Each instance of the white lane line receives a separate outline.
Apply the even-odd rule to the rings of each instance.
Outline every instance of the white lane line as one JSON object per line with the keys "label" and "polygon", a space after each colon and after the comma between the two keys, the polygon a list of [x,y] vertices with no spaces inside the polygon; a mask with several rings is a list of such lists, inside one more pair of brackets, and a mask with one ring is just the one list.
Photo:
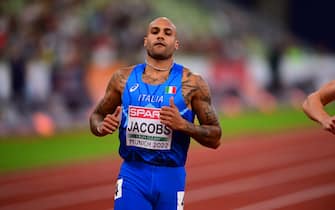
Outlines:
{"label": "white lane line", "polygon": [[88,188],[84,190],[83,189],[71,192],[53,195],[40,198],[25,202],[17,203],[8,205],[1,207],[0,205],[0,210],[29,210],[44,209],[59,208],[78,204],[86,202],[91,202],[106,199],[114,199],[115,185],[107,185],[103,186]]}
{"label": "white lane line", "polygon": [[[70,163],[64,163],[64,165],[54,166],[48,166],[40,167],[13,172],[5,173],[0,175],[0,185],[7,184],[12,182],[25,181],[33,179],[38,179],[42,177],[48,176],[52,176],[62,174],[81,173],[85,173],[92,170],[97,171],[114,171],[118,169],[118,166],[121,161],[119,157],[111,159],[110,157],[101,157],[101,159],[88,160]],[[110,167],[106,168],[106,165]]]}
{"label": "white lane line", "polygon": [[260,202],[255,203],[236,209],[237,210],[261,210],[274,209],[281,208],[292,205],[315,199],[334,194],[335,196],[335,183],[329,183],[331,184],[327,184],[313,187],[309,189],[307,189],[289,194],[284,195],[276,197],[272,199],[267,200]]}
{"label": "white lane line", "polygon": [[[188,169],[188,173],[190,174],[187,179],[188,183],[189,184],[196,181],[208,180],[214,178],[227,176],[239,173],[239,174],[273,167],[277,167],[281,165],[307,160],[309,161],[318,158],[326,157],[335,153],[333,148],[329,147],[324,148],[323,153],[315,152],[315,148],[312,144],[309,148],[295,147],[291,147],[283,152],[281,151],[272,152],[271,154],[267,153],[262,153],[261,155],[246,159],[238,159],[233,162],[228,162],[226,161],[218,163],[216,162],[211,164],[196,166]],[[103,171],[107,173],[84,173],[79,176],[76,174],[67,174],[66,176],[59,174],[51,176],[41,177],[37,180],[24,180],[13,183],[5,184],[1,185],[0,195],[0,199],[9,199],[7,198],[23,195],[34,194],[63,189],[69,187],[83,186],[88,184],[103,183],[101,182],[109,183],[114,182],[114,178],[117,176],[116,171],[113,173],[105,168],[99,171],[105,170]],[[302,148],[304,152],[299,152],[298,148]],[[204,175],[204,170],[207,173]]]}
{"label": "white lane line", "polygon": [[334,165],[335,157],[326,161],[324,159],[322,162],[308,163],[301,165],[287,168],[264,173],[249,177],[229,182],[224,183],[218,183],[197,189],[190,190],[185,193],[186,202],[191,203],[197,202],[220,197],[227,195],[260,189],[266,187],[272,186],[273,185],[286,183],[288,182],[310,177],[330,172],[335,172],[335,163]]}
{"label": "white lane line", "polygon": [[[199,181],[206,179],[210,179],[232,175],[236,173],[242,174],[243,173],[269,168],[277,167],[285,164],[296,163],[300,161],[313,161],[313,159],[325,157],[334,154],[335,156],[335,152],[333,148],[329,147],[324,148],[323,152],[321,153],[315,150],[315,146],[308,149],[304,148],[300,151],[296,148],[292,150],[288,149],[287,151],[283,152],[274,152],[270,154],[264,154],[245,159],[239,159],[232,162],[216,162],[212,164],[197,166],[192,167],[188,169],[189,176],[188,177],[188,183]],[[206,174],[202,173],[206,170]]]}
{"label": "white lane line", "polygon": [[36,180],[22,181],[15,183],[6,184],[0,186],[1,189],[0,194],[0,199],[4,199],[13,197],[23,195],[42,193],[46,192],[51,191],[66,189],[88,185],[103,183],[114,183],[114,178],[116,178],[117,173],[97,173],[90,173],[92,172],[84,174],[72,174],[62,175],[60,174],[49,177],[47,176]]}
{"label": "white lane line", "polygon": [[[306,178],[330,172],[335,172],[335,158],[325,161],[321,161],[311,164],[306,164],[302,165],[265,173],[229,182],[223,182],[191,190],[186,192],[186,202],[191,203],[220,197],[229,194],[243,192],[251,190],[255,190],[274,185],[298,180],[302,178]],[[84,202],[88,202],[106,199],[113,199],[114,191],[114,185],[107,185],[105,186],[100,186],[83,189],[71,192],[47,196],[20,203],[12,204],[0,207],[0,210],[31,210],[42,209],[57,208],[80,204]]]}

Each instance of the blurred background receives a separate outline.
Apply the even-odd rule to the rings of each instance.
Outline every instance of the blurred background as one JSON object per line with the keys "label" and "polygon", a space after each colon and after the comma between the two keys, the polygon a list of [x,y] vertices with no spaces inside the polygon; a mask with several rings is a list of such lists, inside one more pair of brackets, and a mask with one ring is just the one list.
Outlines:
{"label": "blurred background", "polygon": [[[199,145],[192,141],[187,167],[189,171],[187,203],[191,209],[215,209],[219,206],[231,209],[229,204],[247,205],[244,201],[255,202],[274,200],[281,205],[286,205],[287,200],[300,202],[315,198],[317,205],[306,202],[309,209],[334,209],[335,182],[334,153],[334,137],[304,115],[301,109],[301,103],[307,95],[335,77],[335,62],[334,1],[292,0],[0,0],[0,209],[111,209],[115,178],[117,174],[120,158],[118,154],[118,134],[110,135],[103,138],[96,137],[90,133],[88,118],[93,108],[104,93],[110,77],[117,68],[144,62],[146,52],[143,48],[143,39],[149,22],[156,17],[166,16],[176,24],[181,47],[175,54],[175,61],[202,75],[210,86],[214,105],[218,113],[223,131],[222,144],[219,150],[193,149]],[[334,103],[326,107],[328,112],[335,115]],[[215,197],[221,204],[212,202]],[[251,209],[267,209],[263,206]],[[286,209],[302,209],[295,206]]]}
{"label": "blurred background", "polygon": [[162,1],[144,0],[98,0],[94,1],[82,0],[12,0],[0,2],[0,136],[37,133],[43,135],[49,135],[58,130],[87,127],[89,113],[94,105],[103,95],[107,83],[111,75],[117,68],[142,62],[145,55],[143,48],[143,38],[148,22],[158,16],[168,16],[177,26],[181,47],[174,58],[181,63],[204,76],[211,86],[215,105],[219,111],[228,116],[235,116],[246,110],[255,109],[265,112],[270,112],[283,105],[300,106],[302,100],[307,94],[335,76],[335,36],[331,26],[334,15],[331,9],[334,3],[296,0],[291,1],[239,0],[232,1],[209,0]]}

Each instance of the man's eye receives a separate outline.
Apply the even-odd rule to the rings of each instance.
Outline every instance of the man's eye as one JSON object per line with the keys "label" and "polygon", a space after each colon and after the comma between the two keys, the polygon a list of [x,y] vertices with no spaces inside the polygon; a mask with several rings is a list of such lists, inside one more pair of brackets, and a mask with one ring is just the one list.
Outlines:
{"label": "man's eye", "polygon": [[172,35],[172,31],[170,30],[165,30],[165,34],[169,36]]}
{"label": "man's eye", "polygon": [[151,33],[154,34],[158,34],[159,33],[159,29],[155,29],[155,28],[151,30]]}

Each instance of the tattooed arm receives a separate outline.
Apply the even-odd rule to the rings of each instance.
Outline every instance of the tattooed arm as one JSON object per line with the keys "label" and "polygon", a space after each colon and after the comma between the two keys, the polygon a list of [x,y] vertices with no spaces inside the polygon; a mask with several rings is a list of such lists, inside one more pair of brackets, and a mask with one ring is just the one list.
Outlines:
{"label": "tattooed arm", "polygon": [[[220,143],[221,133],[221,128],[219,123],[218,118],[213,107],[211,103],[211,97],[209,87],[207,83],[198,75],[195,75],[189,79],[191,80],[189,85],[191,89],[189,90],[194,93],[189,96],[191,101],[192,110],[195,112],[200,124],[201,125],[196,125],[192,123],[187,123],[185,127],[185,131],[194,139],[202,145],[207,146],[205,147],[215,148],[219,147]],[[193,77],[194,82],[191,81]]]}
{"label": "tattooed arm", "polygon": [[187,69],[185,79],[183,79],[183,92],[184,98],[189,107],[194,111],[199,121],[200,125],[196,125],[187,121],[181,117],[174,103],[173,99],[170,99],[170,107],[163,107],[160,115],[162,123],[163,123],[175,130],[181,131],[187,134],[194,139],[199,143],[204,146],[215,149],[220,146],[221,128],[219,123],[218,118],[211,103],[211,97],[209,87],[207,83],[198,75],[191,74]]}
{"label": "tattooed arm", "polygon": [[121,107],[121,95],[131,68],[127,69],[122,69],[115,72],[109,82],[104,96],[98,103],[90,117],[90,128],[92,133],[97,136],[103,136],[114,133],[118,127],[120,119],[120,115],[122,111],[120,105]]}

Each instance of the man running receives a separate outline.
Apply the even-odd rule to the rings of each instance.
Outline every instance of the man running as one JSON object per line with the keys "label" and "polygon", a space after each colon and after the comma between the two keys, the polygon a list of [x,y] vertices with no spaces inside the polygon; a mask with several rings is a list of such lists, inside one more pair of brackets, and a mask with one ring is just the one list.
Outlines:
{"label": "man running", "polygon": [[[147,52],[145,63],[121,69],[115,72],[111,78],[103,98],[98,104],[90,117],[90,124],[92,133],[98,136],[103,136],[114,133],[118,128],[120,142],[119,153],[123,160],[117,182],[114,206],[114,210],[132,210],[136,209],[147,210],[182,210],[184,203],[184,194],[186,173],[185,166],[191,137],[203,146],[216,149],[220,146],[221,130],[216,113],[212,106],[209,86],[200,75],[192,73],[188,68],[174,62],[173,53],[179,48],[176,27],[168,18],[158,17],[149,24],[144,41],[144,46]],[[194,124],[195,115],[199,121],[199,125]]]}

